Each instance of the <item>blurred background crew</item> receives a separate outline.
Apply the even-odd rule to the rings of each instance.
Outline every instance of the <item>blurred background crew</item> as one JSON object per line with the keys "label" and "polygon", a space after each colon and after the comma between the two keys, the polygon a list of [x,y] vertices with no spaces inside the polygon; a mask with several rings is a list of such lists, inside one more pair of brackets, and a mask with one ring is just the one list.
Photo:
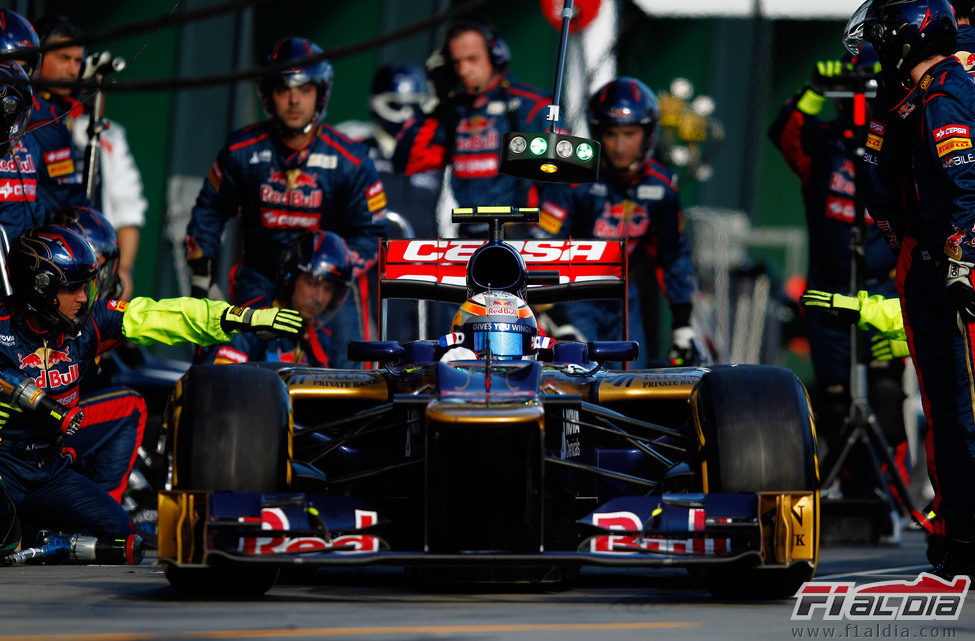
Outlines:
{"label": "blurred background crew", "polygon": [[[365,146],[350,140],[322,122],[334,81],[330,62],[322,58],[305,65],[270,71],[258,81],[258,91],[268,119],[231,133],[204,181],[186,231],[187,261],[191,271],[193,296],[204,296],[214,282],[214,266],[221,248],[221,235],[227,220],[240,214],[243,256],[231,275],[230,300],[240,305],[273,298],[281,251],[295,238],[309,230],[323,229],[335,232],[348,243],[358,288],[337,316],[335,324],[336,340],[343,344],[352,339],[370,336],[366,310],[368,282],[360,278],[377,259],[378,239],[385,234],[386,194]],[[264,64],[270,66],[296,62],[323,51],[304,37],[279,39],[264,58]]]}
{"label": "blurred background crew", "polygon": [[[46,86],[43,81],[72,81],[78,78],[84,58],[83,46],[69,44],[81,36],[80,30],[61,18],[46,18],[39,22],[45,29],[44,38],[37,41],[46,47],[64,42],[67,46],[52,49],[40,57],[40,63],[32,79],[36,87],[30,127],[31,135],[35,137],[41,154],[38,165],[38,200],[48,213],[70,206],[92,207],[76,169],[71,137],[65,122],[72,110],[80,111],[80,105],[73,96],[71,88]],[[14,20],[14,12],[8,12],[10,20]]]}
{"label": "blurred background crew", "polygon": [[[552,236],[625,240],[631,264],[654,270],[669,305],[672,317],[672,344],[667,358],[676,364],[692,364],[699,358],[691,323],[692,305],[691,296],[695,286],[690,250],[684,232],[683,217],[675,173],[651,157],[660,114],[656,95],[639,79],[624,77],[605,84],[590,97],[587,111],[591,135],[602,143],[600,177],[597,183],[572,186],[560,184],[545,188],[539,227]],[[622,306],[616,301],[585,301],[564,304],[565,315],[586,340],[619,340],[622,332]],[[640,300],[643,294],[637,287],[635,275],[631,269],[628,298],[629,338],[645,346]],[[658,356],[643,349],[634,367],[643,367]],[[642,256],[649,257],[649,263],[633,260]]]}
{"label": "blurred background crew", "polygon": [[[516,81],[509,76],[510,50],[492,26],[482,22],[470,20],[456,23],[449,28],[443,46],[427,60],[427,72],[434,89],[436,102],[429,115],[418,117],[407,123],[399,138],[393,160],[395,170],[410,175],[450,167],[450,184],[453,200],[460,206],[508,205],[517,206],[537,206],[537,197],[528,181],[498,173],[501,141],[504,134],[514,130],[547,131],[546,109],[551,99],[532,87]],[[460,234],[485,236],[487,225],[463,225]]]}
{"label": "blurred background crew", "polygon": [[[808,238],[807,288],[845,295],[850,292],[852,263],[851,236],[854,220],[856,141],[851,98],[834,99],[836,115],[831,121],[819,118],[830,101],[823,95],[829,90],[854,90],[857,74],[875,74],[879,66],[875,50],[868,44],[858,56],[846,55],[840,60],[818,61],[808,82],[783,104],[767,133],[801,183]],[[817,311],[808,311],[804,318],[815,378],[811,391],[821,447],[842,447],[838,441],[850,410],[851,337],[849,325],[835,322]],[[870,405],[891,444],[896,446],[901,475],[908,479],[902,393],[903,359],[873,360],[868,370],[868,390]],[[865,243],[865,285],[869,293],[890,297],[896,296],[894,277],[896,258],[885,236],[868,212]],[[857,451],[842,480],[843,498],[874,497],[865,451]],[[875,136],[865,141],[872,154],[877,145]]]}
{"label": "blurred background crew", "polygon": [[[148,204],[143,194],[142,178],[129,147],[125,128],[118,122],[106,119],[99,113],[103,128],[100,133],[97,163],[91,200],[93,205],[116,230],[120,252],[119,273],[122,289],[115,298],[130,300],[133,294],[133,271],[138,251],[139,240]],[[65,123],[71,136],[73,161],[77,181],[84,186],[86,149],[90,142],[89,133],[90,114],[95,102],[91,94],[79,95],[78,90],[64,87],[49,87],[44,90],[57,110],[67,110]],[[107,53],[97,54],[84,58],[84,50],[79,45],[51,50],[44,55],[39,74],[39,80],[78,81],[82,74],[112,55]],[[49,16],[38,20],[38,33],[43,44],[73,41],[83,37],[85,33],[64,16]],[[83,63],[78,64],[80,55]]]}

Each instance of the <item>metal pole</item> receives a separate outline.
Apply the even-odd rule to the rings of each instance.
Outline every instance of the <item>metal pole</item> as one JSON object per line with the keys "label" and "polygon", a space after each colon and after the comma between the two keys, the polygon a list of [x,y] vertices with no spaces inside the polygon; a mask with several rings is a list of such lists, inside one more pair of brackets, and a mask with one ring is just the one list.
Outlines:
{"label": "metal pole", "polygon": [[554,109],[556,116],[552,121],[550,129],[550,133],[555,133],[559,119],[558,113],[562,87],[565,61],[569,31],[570,20],[573,14],[573,0],[565,0],[564,7],[562,13],[562,24],[558,57],[555,83],[552,96]]}

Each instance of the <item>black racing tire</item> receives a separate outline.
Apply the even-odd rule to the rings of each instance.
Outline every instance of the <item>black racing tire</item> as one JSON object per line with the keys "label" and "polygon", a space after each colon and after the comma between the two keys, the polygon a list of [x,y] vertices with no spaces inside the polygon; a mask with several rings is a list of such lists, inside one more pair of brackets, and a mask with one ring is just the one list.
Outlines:
{"label": "black racing tire", "polygon": [[[287,387],[274,371],[262,368],[228,364],[193,366],[181,380],[181,397],[178,401],[179,417],[174,431],[173,454],[173,487],[177,490],[199,490],[237,492],[287,492],[290,484],[291,418]],[[253,566],[182,567],[165,562],[165,576],[177,591],[192,597],[215,598],[259,597],[272,587],[278,576],[277,567]]]}
{"label": "black racing tire", "polygon": [[286,492],[290,482],[290,404],[287,387],[274,371],[258,367],[228,364],[193,366],[182,379],[182,398],[179,422],[174,439],[174,489],[238,492]]}
{"label": "black racing tire", "polygon": [[[783,368],[757,365],[716,367],[702,378],[694,395],[695,408],[704,441],[700,458],[707,470],[702,470],[702,483],[708,492],[819,491],[819,481],[815,433],[807,393],[793,372]],[[740,563],[709,567],[701,572],[706,587],[718,598],[748,599],[785,598],[793,596],[803,583],[811,579],[815,571],[814,563],[800,562],[784,568],[741,567]]]}

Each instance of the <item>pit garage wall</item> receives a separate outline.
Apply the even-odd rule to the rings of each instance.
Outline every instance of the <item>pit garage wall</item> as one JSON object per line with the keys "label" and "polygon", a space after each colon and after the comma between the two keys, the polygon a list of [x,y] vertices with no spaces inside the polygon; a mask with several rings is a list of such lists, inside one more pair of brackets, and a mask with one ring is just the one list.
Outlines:
{"label": "pit garage wall", "polygon": [[[709,93],[717,104],[716,116],[724,123],[727,136],[714,161],[714,179],[699,186],[686,179],[681,186],[685,204],[732,208],[750,212],[754,225],[802,225],[802,211],[797,182],[764,134],[777,108],[806,78],[815,60],[840,54],[841,21],[759,21],[743,19],[651,19],[626,0],[619,2],[620,23],[627,27],[619,47],[618,72],[643,78],[654,90],[665,90],[674,77],[685,76],[693,82],[698,93]],[[289,3],[286,13],[273,2],[185,27],[138,34],[99,45],[131,60],[151,37],[151,41],[122,80],[222,72],[252,65],[275,38],[302,33],[328,47],[351,43],[417,21],[460,2],[445,0],[363,0],[353,3],[330,1]],[[112,93],[108,98],[108,114],[127,126],[129,140],[141,170],[150,207],[136,272],[138,293],[168,295],[178,293],[171,254],[162,241],[162,227],[172,176],[186,176],[184,191],[197,188],[228,131],[261,115],[251,82],[241,82],[235,91],[225,87],[179,92]],[[559,34],[542,17],[535,0],[500,0],[484,5],[484,15],[495,21],[512,48],[514,75],[550,92]],[[430,50],[442,40],[440,29],[335,61],[336,83],[327,121],[368,118],[367,102],[372,71],[385,60],[406,60],[421,64]],[[134,3],[122,0],[78,1],[49,0],[0,3],[34,17],[50,11],[66,14],[91,31],[171,12],[171,0],[144,0]],[[183,0],[180,10],[215,4],[215,0]]]}

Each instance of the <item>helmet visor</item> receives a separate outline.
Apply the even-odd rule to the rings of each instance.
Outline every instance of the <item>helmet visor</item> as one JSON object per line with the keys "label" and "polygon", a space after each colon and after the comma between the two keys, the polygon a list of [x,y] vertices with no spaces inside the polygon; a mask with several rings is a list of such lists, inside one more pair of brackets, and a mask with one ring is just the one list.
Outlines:
{"label": "helmet visor", "polygon": [[866,40],[865,25],[867,14],[872,7],[873,0],[866,0],[855,12],[848,22],[844,30],[843,43],[847,50],[855,56],[859,54],[862,46]]}
{"label": "helmet visor", "polygon": [[489,348],[492,356],[502,358],[520,358],[525,355],[525,334],[512,332],[490,331],[474,331],[473,336],[473,351],[480,357],[484,356]]}

